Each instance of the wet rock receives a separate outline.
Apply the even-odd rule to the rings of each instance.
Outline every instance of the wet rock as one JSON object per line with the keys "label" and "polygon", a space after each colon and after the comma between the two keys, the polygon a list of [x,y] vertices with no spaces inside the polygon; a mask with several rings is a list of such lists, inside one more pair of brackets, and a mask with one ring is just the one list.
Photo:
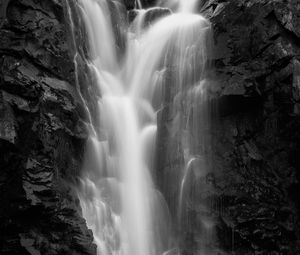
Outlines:
{"label": "wet rock", "polygon": [[[299,132],[300,122],[298,116],[298,69],[299,41],[298,20],[297,11],[300,4],[296,1],[289,1],[285,2],[268,0],[270,1],[206,1],[203,7],[204,13],[210,18],[214,28],[214,39],[216,44],[215,53],[216,68],[221,90],[219,103],[221,118],[213,147],[216,152],[214,161],[219,163],[213,165],[218,168],[215,184],[218,194],[215,199],[222,202],[222,208],[214,211],[220,215],[221,220],[217,225],[217,233],[221,248],[227,251],[234,251],[238,254],[299,254],[299,199],[292,194],[299,192],[299,172],[295,152],[299,146]],[[235,130],[234,135],[226,135],[223,130]],[[230,232],[227,243],[223,243],[222,238]]]}
{"label": "wet rock", "polygon": [[4,140],[15,145],[17,137],[17,133],[16,129],[17,127],[17,123],[12,109],[9,105],[3,98],[3,95],[2,98],[0,96],[0,140]]}
{"label": "wet rock", "polygon": [[[152,8],[147,9],[145,14],[144,21],[144,27],[148,27],[148,26],[152,25],[160,19],[167,16],[171,14],[171,10],[167,8],[156,7],[152,7]],[[128,18],[129,22],[132,22],[138,15],[140,10],[132,10],[128,12]]]}
{"label": "wet rock", "polygon": [[[213,60],[215,64],[216,93],[214,95],[217,106],[218,119],[214,119],[210,132],[212,157],[210,167],[213,173],[205,178],[194,178],[189,189],[195,193],[188,198],[193,199],[187,212],[190,222],[187,235],[194,246],[202,240],[199,230],[203,219],[212,218],[215,223],[215,239],[211,245],[225,253],[246,254],[288,254],[295,255],[300,252],[299,217],[300,201],[298,195],[300,191],[299,180],[300,176],[299,151],[300,145],[299,88],[299,5],[298,1],[283,1],[269,0],[260,1],[252,0],[238,1],[202,0],[201,12],[210,19],[214,32]],[[181,152],[174,144],[170,146],[167,139],[168,133],[167,125],[172,122],[174,117],[168,108],[174,97],[170,96],[165,101],[164,113],[158,116],[158,136],[165,138],[159,142],[159,159],[169,152],[173,155],[168,162],[159,161],[159,178],[164,178],[164,174],[176,181],[178,177],[169,173],[181,164],[178,159]],[[196,250],[192,251],[191,244],[187,242],[183,247],[191,254],[197,254]],[[208,205],[205,212],[202,205]]]}
{"label": "wet rock", "polygon": [[68,51],[66,27],[59,21],[63,16],[63,12],[62,7],[51,1],[37,3],[37,2],[28,0],[24,1],[17,1],[9,2],[6,12],[6,21],[3,26],[4,30],[12,31],[13,33],[6,34],[11,36],[15,32],[16,34],[13,45],[17,45],[21,43],[22,45],[19,49],[29,57],[32,61],[34,63],[48,69],[48,72],[51,72],[57,76],[72,79],[67,75],[72,72],[72,66],[68,65],[69,53]]}
{"label": "wet rock", "polygon": [[1,28],[6,18],[6,10],[9,0],[1,0],[0,3],[0,28]]}
{"label": "wet rock", "polygon": [[150,25],[157,21],[158,20],[167,16],[171,14],[171,10],[167,8],[166,8],[155,7],[148,10],[147,11],[145,18],[145,23],[146,25]]}
{"label": "wet rock", "polygon": [[[138,7],[137,4],[138,0],[121,0],[125,2],[124,3],[128,10],[131,10]],[[155,6],[156,2],[155,0],[140,0],[140,2],[141,4],[144,9]]]}
{"label": "wet rock", "polygon": [[[0,233],[0,254],[96,254],[96,249],[91,231],[87,229],[86,222],[81,216],[81,210],[77,196],[74,190],[75,179],[80,175],[84,143],[87,138],[86,115],[80,92],[88,93],[82,84],[88,83],[84,76],[80,77],[77,84],[74,61],[75,47],[72,43],[69,16],[65,14],[66,9],[65,2],[55,1],[44,1],[17,0],[13,1],[0,1],[0,166],[1,170],[0,177]],[[78,68],[78,73],[85,72]],[[85,52],[80,52],[83,57]]]}
{"label": "wet rock", "polygon": [[136,0],[124,0],[124,3],[127,9],[127,10],[131,10],[135,8],[136,6]]}
{"label": "wet rock", "polygon": [[10,105],[15,106],[20,110],[32,112],[38,111],[36,107],[32,107],[30,106],[30,102],[18,96],[8,93],[4,91],[2,93],[3,100],[10,104]]}
{"label": "wet rock", "polygon": [[298,15],[300,11],[300,3],[298,0],[294,1],[290,0],[286,2],[288,3],[283,3],[277,4],[277,5],[274,11],[276,16],[282,25],[287,29],[292,32],[298,37],[300,38],[300,28],[299,30],[300,20],[299,15]]}

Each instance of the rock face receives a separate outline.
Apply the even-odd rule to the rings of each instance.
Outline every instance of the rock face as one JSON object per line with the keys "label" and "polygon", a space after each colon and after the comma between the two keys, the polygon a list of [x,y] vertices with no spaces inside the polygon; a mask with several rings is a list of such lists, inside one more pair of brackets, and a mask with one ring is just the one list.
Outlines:
{"label": "rock face", "polygon": [[31,0],[0,0],[0,170],[0,253],[9,255],[18,254],[96,254],[95,247],[92,243],[92,233],[87,229],[85,220],[81,218],[79,202],[72,186],[79,174],[84,145],[87,135],[84,110],[79,91],[76,85],[76,77],[73,59],[75,53],[70,31],[70,22],[68,18],[67,7],[64,2],[52,0],[35,1]]}
{"label": "rock face", "polygon": [[[300,1],[274,1],[270,0],[260,1],[251,0],[239,1],[204,1],[201,11],[210,19],[213,26],[215,47],[213,59],[216,67],[214,103],[218,105],[217,118],[213,123],[211,132],[212,170],[205,178],[194,178],[191,189],[200,190],[194,197],[188,213],[191,218],[190,228],[184,235],[188,254],[197,254],[199,230],[204,213],[199,210],[199,205],[205,201],[210,201],[210,216],[216,220],[214,246],[227,253],[244,254],[300,254],[299,201],[300,155],[300,125],[299,98],[300,48],[299,25]],[[170,165],[160,165],[160,171],[164,173],[169,171]],[[171,120],[167,118],[161,118],[161,127]],[[210,185],[208,189],[200,188]]]}
{"label": "rock face", "polygon": [[[270,0],[260,1],[250,0],[236,1],[212,0],[203,1],[199,9],[212,23],[214,35],[214,46],[212,59],[215,64],[215,75],[211,83],[214,91],[214,98],[211,103],[216,119],[212,120],[211,131],[206,135],[211,136],[211,159],[210,172],[204,178],[190,177],[190,207],[187,213],[190,222],[188,227],[182,235],[183,249],[184,254],[197,254],[201,238],[201,227],[203,218],[208,217],[215,221],[215,230],[211,239],[216,254],[230,253],[241,254],[300,254],[299,194],[300,190],[299,180],[300,176],[300,123],[299,100],[300,46],[299,25],[300,1],[278,1]],[[161,183],[161,187],[169,187],[162,192],[168,196],[170,201],[178,196],[178,172],[182,167],[182,153],[178,141],[170,139],[168,128],[173,121],[170,111],[176,97],[169,86],[164,107],[158,119],[158,169],[157,178]],[[204,212],[200,206],[205,203],[210,206]],[[169,194],[171,188],[175,194]]]}
{"label": "rock face", "polygon": [[300,1],[208,1],[203,10],[210,19],[214,27],[216,48],[214,56],[218,82],[220,86],[219,96],[220,118],[218,128],[212,131],[215,135],[213,147],[215,156],[215,169],[214,184],[216,201],[222,201],[222,211],[218,216],[217,232],[221,247],[228,251],[233,250],[238,254],[300,254],[299,211],[300,201],[298,196],[300,189],[299,181],[300,173],[300,130],[299,94],[300,50],[299,23]]}

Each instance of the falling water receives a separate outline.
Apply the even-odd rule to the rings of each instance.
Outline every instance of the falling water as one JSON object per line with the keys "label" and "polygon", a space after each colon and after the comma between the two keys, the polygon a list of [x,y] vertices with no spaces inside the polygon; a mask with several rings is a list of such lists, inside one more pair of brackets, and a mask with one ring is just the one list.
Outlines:
{"label": "falling water", "polygon": [[142,9],[142,5],[140,0],[136,0],[135,3],[136,9]]}
{"label": "falling water", "polygon": [[[185,165],[181,173],[182,181],[178,188],[180,192],[178,199],[178,219],[182,219],[183,198],[189,173],[189,165],[195,160],[198,143],[193,142],[187,133],[185,112],[191,103],[203,98],[206,83],[204,79],[205,69],[208,58],[207,47],[210,23],[201,16],[193,13],[197,0],[185,0],[177,1],[177,13],[158,19],[150,26],[144,24],[148,10],[141,10],[127,32],[126,52],[122,58],[118,55],[114,30],[110,13],[109,0],[79,0],[79,6],[88,34],[90,57],[88,65],[96,80],[96,85],[99,91],[98,104],[99,123],[92,125],[90,135],[86,147],[86,153],[79,193],[84,218],[93,232],[99,254],[142,255],[156,255],[174,251],[178,246],[171,225],[172,218],[166,200],[153,181],[155,173],[155,157],[157,126],[157,114],[165,105],[166,90],[169,85],[174,92],[173,112],[177,117],[170,128],[176,133],[180,133]],[[171,75],[172,84],[166,84]]]}

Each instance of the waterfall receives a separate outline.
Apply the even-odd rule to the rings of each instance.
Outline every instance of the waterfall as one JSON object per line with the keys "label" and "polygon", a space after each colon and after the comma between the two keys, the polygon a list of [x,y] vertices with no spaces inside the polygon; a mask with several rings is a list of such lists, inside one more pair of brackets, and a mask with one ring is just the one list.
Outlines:
{"label": "waterfall", "polygon": [[[197,110],[206,94],[205,72],[208,59],[208,50],[210,23],[200,15],[192,13],[197,1],[193,0],[182,0],[177,2],[177,10],[174,14],[159,18],[150,25],[146,24],[148,10],[141,10],[127,31],[125,54],[121,57],[116,48],[117,41],[110,13],[112,1],[106,0],[78,0],[81,14],[84,20],[88,36],[89,54],[88,66],[95,79],[95,84],[86,84],[86,86],[97,86],[98,110],[99,122],[92,124],[89,138],[86,145],[86,153],[78,192],[83,214],[89,228],[92,229],[99,254],[142,255],[155,255],[177,251],[179,246],[173,225],[181,223],[185,209],[184,200],[187,182],[190,177],[191,167],[202,155],[198,155],[199,147],[204,146],[201,142],[205,142],[196,131],[200,131]],[[180,145],[183,152],[184,164],[179,174],[182,180],[178,185],[177,211],[179,223],[174,221],[170,207],[163,191],[159,189],[156,180],[155,159],[157,143],[157,116],[174,95],[171,112],[174,118],[169,128],[174,136],[180,137]],[[136,1],[140,7],[140,1]]]}

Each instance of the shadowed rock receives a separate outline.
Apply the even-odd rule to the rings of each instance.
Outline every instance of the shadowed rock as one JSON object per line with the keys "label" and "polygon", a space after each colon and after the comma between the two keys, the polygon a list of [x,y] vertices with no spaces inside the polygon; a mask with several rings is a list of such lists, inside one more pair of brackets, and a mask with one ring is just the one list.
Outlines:
{"label": "shadowed rock", "polygon": [[1,204],[0,215],[0,254],[96,254],[96,249],[92,242],[92,233],[87,229],[85,220],[81,218],[81,211],[77,197],[72,187],[75,178],[79,175],[80,171],[83,148],[87,134],[83,107],[75,81],[75,67],[73,62],[74,52],[69,31],[69,21],[65,11],[64,2],[48,1],[14,0],[16,1],[0,1],[0,169],[0,200]]}

